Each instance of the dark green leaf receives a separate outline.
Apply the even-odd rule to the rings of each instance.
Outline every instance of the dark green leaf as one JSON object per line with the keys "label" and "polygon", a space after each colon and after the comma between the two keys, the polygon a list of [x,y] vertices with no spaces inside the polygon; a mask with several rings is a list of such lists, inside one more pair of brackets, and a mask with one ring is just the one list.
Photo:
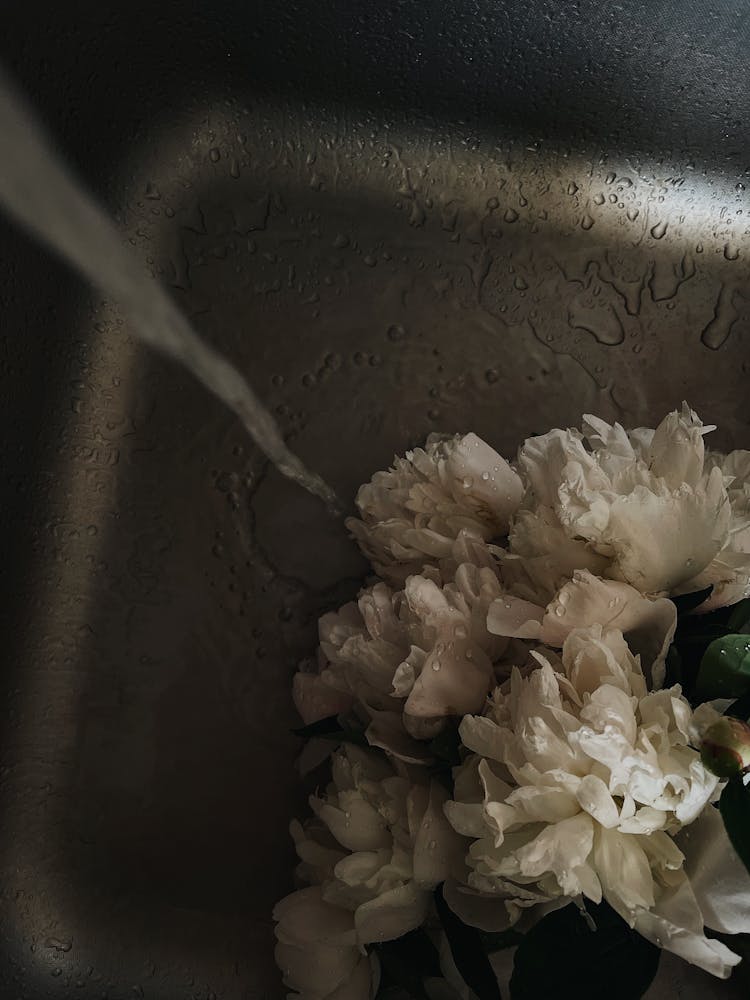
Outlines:
{"label": "dark green leaf", "polygon": [[339,742],[346,742],[362,746],[368,746],[364,731],[349,727],[344,729],[337,716],[332,716],[293,730],[293,734],[304,739],[324,739]]}
{"label": "dark green leaf", "polygon": [[479,1000],[502,1000],[497,980],[482,943],[481,935],[477,929],[464,924],[448,905],[443,896],[442,884],[435,889],[434,896],[435,904],[458,972]]}
{"label": "dark green leaf", "polygon": [[710,585],[708,587],[698,591],[673,597],[670,598],[675,605],[679,617],[689,614],[693,610],[703,604],[711,594],[714,586]]}
{"label": "dark green leaf", "polygon": [[750,631],[750,598],[746,598],[731,607],[731,611],[727,622],[727,626],[730,631],[735,633],[746,632]]}
{"label": "dark green leaf", "polygon": [[605,902],[597,906],[586,903],[596,927],[593,931],[574,903],[548,914],[525,935],[515,954],[514,969],[510,984],[512,1000],[540,1000],[547,997],[556,1000],[634,1000],[643,996],[655,976],[661,951],[634,931]]}
{"label": "dark green leaf", "polygon": [[750,689],[750,636],[746,635],[729,634],[710,643],[702,657],[696,683],[696,696],[703,700],[714,698],[738,698]]}
{"label": "dark green leaf", "polygon": [[750,873],[750,789],[745,786],[741,777],[736,777],[729,781],[722,792],[719,802],[719,807],[729,839],[746,868]]}
{"label": "dark green leaf", "polygon": [[378,995],[379,1000],[386,1000],[391,994],[408,996],[418,1000],[428,1000],[423,984],[425,979],[432,976],[441,976],[438,951],[424,930],[418,929],[394,940],[385,942],[376,946],[381,968],[381,986]]}
{"label": "dark green leaf", "polygon": [[746,722],[750,720],[750,690],[734,702],[725,712],[726,715],[730,715],[741,720]]}

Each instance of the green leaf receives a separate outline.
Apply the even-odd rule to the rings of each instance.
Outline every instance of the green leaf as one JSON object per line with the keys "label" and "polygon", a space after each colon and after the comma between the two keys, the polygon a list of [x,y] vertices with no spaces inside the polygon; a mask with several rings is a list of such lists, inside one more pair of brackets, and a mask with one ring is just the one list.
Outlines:
{"label": "green leaf", "polygon": [[586,1000],[636,1000],[644,995],[655,975],[660,957],[660,950],[634,931],[605,902],[597,906],[587,903],[587,909],[596,925],[596,930],[591,929],[574,903],[547,915],[526,934],[516,952],[510,987],[512,1000],[539,1000],[543,998]]}
{"label": "green leaf", "polygon": [[711,594],[714,586],[710,585],[707,588],[694,592],[671,597],[670,600],[675,604],[677,611],[679,617],[685,616],[705,602]]}
{"label": "green leaf", "polygon": [[497,980],[484,948],[480,931],[463,923],[444,900],[442,883],[434,890],[434,898],[438,914],[446,936],[456,968],[466,983],[479,1000],[502,1000]]}
{"label": "green leaf", "polygon": [[702,657],[696,682],[696,695],[702,700],[717,698],[738,698],[750,689],[750,636],[741,634],[729,634],[710,643]]}
{"label": "green leaf", "polygon": [[438,951],[424,930],[418,929],[399,938],[376,945],[376,949],[381,967],[381,984],[377,1000],[385,1000],[392,995],[407,995],[415,1000],[428,1000],[423,984],[425,979],[432,976],[441,977]]}
{"label": "green leaf", "polygon": [[346,742],[361,746],[368,746],[364,730],[343,727],[337,716],[332,716],[292,730],[293,734],[304,739],[324,739],[339,742]]}
{"label": "green leaf", "polygon": [[732,845],[748,871],[750,873],[750,789],[743,784],[742,776],[729,780],[722,793],[719,802],[719,806],[726,830]]}
{"label": "green leaf", "polygon": [[746,598],[731,607],[731,612],[727,622],[727,626],[730,631],[735,633],[746,632],[750,632],[750,598]]}

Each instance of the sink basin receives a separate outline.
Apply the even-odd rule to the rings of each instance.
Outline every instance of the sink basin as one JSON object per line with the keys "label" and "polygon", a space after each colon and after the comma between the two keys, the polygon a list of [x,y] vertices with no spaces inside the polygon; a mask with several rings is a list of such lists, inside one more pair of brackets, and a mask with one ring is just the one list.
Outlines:
{"label": "sink basin", "polygon": [[[205,3],[80,1],[74,10],[29,0],[7,11],[0,53],[86,181],[104,199],[145,268],[166,285],[200,330],[246,373],[301,455],[350,503],[357,485],[432,431],[475,430],[508,456],[528,433],[578,422],[584,410],[633,426],[653,422],[684,398],[718,428],[715,447],[748,446],[750,140],[745,129],[750,59],[743,5],[621,4],[460,1],[448,10],[429,2]],[[353,596],[367,568],[342,528],[312,499],[271,470],[231,416],[187,375],[135,343],[116,308],[0,218],[2,477],[0,488],[4,720],[0,764],[0,996],[29,999],[277,1000],[283,993],[272,959],[271,907],[292,885],[289,817],[304,812],[288,683],[299,659],[314,650],[317,616]],[[720,984],[666,956],[649,997],[747,996],[747,972]]]}

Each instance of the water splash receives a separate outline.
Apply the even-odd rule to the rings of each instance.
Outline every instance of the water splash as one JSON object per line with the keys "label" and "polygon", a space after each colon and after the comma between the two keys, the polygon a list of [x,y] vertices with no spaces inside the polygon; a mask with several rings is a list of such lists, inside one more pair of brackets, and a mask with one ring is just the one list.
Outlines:
{"label": "water splash", "polygon": [[35,117],[0,70],[0,134],[4,138],[0,162],[0,201],[11,215],[125,309],[136,335],[145,343],[183,364],[197,379],[235,412],[253,439],[281,473],[323,500],[332,513],[341,514],[341,507],[332,489],[287,448],[278,426],[240,373],[220,354],[202,340],[164,290],[144,273],[137,259],[123,246],[123,237],[97,203],[89,196],[58,156]]}

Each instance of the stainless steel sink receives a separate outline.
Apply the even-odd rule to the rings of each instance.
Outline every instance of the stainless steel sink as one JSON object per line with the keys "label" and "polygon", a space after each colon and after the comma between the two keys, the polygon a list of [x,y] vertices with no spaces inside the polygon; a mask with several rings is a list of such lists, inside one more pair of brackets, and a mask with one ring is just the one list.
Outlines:
{"label": "stainless steel sink", "polygon": [[[63,148],[116,215],[135,253],[192,316],[198,329],[237,362],[278,416],[296,450],[350,501],[357,484],[433,430],[475,430],[508,455],[526,434],[594,412],[634,425],[655,420],[684,397],[718,427],[715,446],[748,445],[750,186],[750,52],[743,4],[489,2],[198,3],[84,0],[72,5],[5,4],[0,57],[29,92]],[[298,659],[314,649],[317,615],[353,596],[366,568],[344,532],[317,503],[271,471],[228,413],[185,375],[134,343],[115,308],[0,218],[2,474],[0,493],[4,721],[0,765],[0,997],[42,1000],[72,997],[262,1000],[283,994],[272,962],[271,905],[290,888],[293,858],[286,825],[305,805],[295,774],[289,681]],[[652,996],[747,996],[748,977],[717,985],[666,960]]]}

